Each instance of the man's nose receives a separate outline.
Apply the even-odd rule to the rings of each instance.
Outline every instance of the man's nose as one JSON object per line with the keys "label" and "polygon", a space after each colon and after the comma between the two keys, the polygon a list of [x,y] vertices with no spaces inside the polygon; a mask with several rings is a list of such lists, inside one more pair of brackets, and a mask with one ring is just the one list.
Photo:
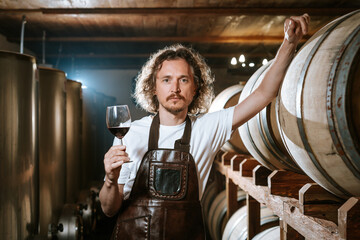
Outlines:
{"label": "man's nose", "polygon": [[178,93],[180,92],[180,88],[179,81],[173,81],[171,88],[171,92]]}

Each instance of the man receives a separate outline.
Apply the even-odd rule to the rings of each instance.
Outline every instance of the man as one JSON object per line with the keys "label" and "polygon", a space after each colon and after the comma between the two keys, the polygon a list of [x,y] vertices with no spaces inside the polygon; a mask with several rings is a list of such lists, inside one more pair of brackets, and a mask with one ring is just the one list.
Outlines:
{"label": "man", "polygon": [[139,105],[156,116],[149,116],[132,123],[130,130],[123,140],[123,146],[116,140],[105,156],[104,161],[106,175],[104,184],[100,192],[101,207],[106,215],[111,216],[120,213],[113,235],[115,239],[204,239],[203,225],[201,213],[200,200],[207,181],[214,156],[219,149],[231,136],[232,132],[255,115],[275,98],[283,78],[294,54],[299,41],[307,31],[310,18],[306,15],[292,18],[286,20],[284,26],[285,38],[270,68],[259,87],[243,101],[234,107],[211,113],[204,114],[208,108],[213,97],[212,84],[213,80],[209,68],[198,54],[192,50],[179,45],[166,48],[153,55],[144,66],[138,76],[135,96]]}

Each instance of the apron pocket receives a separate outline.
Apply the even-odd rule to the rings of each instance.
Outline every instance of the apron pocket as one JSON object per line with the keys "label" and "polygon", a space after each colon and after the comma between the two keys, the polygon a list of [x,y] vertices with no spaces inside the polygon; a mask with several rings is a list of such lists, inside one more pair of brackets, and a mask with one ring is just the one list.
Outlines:
{"label": "apron pocket", "polygon": [[165,235],[164,239],[179,240],[187,239],[196,240],[204,240],[205,238],[204,231],[204,227],[202,219],[202,213],[200,208],[178,209],[173,209],[167,208],[165,215],[165,223],[164,225]]}
{"label": "apron pocket", "polygon": [[117,222],[116,227],[115,236],[117,237],[114,239],[150,239],[150,223],[151,217],[152,216],[148,215],[146,216],[142,216],[128,219],[124,219]]}
{"label": "apron pocket", "polygon": [[174,200],[178,200],[184,198],[186,194],[187,178],[187,164],[171,163],[156,163],[154,162],[150,164],[150,173],[149,186],[151,195],[158,198],[165,199]]}

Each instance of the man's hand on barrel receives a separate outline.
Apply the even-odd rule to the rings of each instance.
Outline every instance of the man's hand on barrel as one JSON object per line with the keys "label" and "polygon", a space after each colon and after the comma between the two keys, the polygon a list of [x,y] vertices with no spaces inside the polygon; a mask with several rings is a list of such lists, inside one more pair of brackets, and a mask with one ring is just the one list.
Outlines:
{"label": "man's hand on barrel", "polygon": [[310,16],[306,13],[301,16],[293,16],[285,20],[284,27],[285,39],[290,43],[294,44],[298,44],[298,43],[302,37],[308,33],[308,27],[310,20]]}

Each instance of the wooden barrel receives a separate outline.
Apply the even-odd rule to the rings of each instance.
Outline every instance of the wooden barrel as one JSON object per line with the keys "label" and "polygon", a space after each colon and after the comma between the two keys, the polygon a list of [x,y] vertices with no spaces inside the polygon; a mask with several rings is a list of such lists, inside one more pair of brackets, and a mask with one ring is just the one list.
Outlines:
{"label": "wooden barrel", "polygon": [[267,229],[257,234],[252,240],[279,240],[280,238],[280,226],[276,226]]}
{"label": "wooden barrel", "polygon": [[[217,184],[214,180],[213,182],[208,183],[206,187],[203,195],[201,201],[203,217],[204,221],[205,221],[207,220],[209,216],[209,212],[211,205],[218,193],[219,192]],[[206,237],[206,239],[210,237],[210,233],[209,228],[206,222],[205,223]]]}
{"label": "wooden barrel", "polygon": [[[221,239],[221,236],[227,222],[226,216],[227,208],[226,190],[224,190],[216,196],[216,197],[212,203],[208,214],[207,222],[207,226],[212,240],[217,240]],[[237,200],[238,202],[242,201],[246,201],[246,193],[243,191],[239,189],[237,195]]]}
{"label": "wooden barrel", "polygon": [[[263,165],[271,170],[290,170],[295,172],[302,173],[300,169],[288,153],[281,139],[276,119],[275,103],[276,99],[260,112],[247,122],[238,128],[239,134],[244,144],[252,156]],[[247,97],[256,89],[263,79],[273,61],[271,61],[257,70],[251,77],[246,84],[239,98],[239,103]]]}
{"label": "wooden barrel", "polygon": [[[227,223],[222,236],[222,240],[246,240],[248,235],[247,230],[247,206],[243,206],[232,215]],[[274,214],[270,209],[263,205],[260,210],[260,224],[263,229],[269,228],[275,226],[273,225],[278,225],[278,216],[274,215]],[[267,240],[267,238],[263,238]]]}
{"label": "wooden barrel", "polygon": [[[238,103],[239,98],[244,86],[243,84],[237,84],[227,88],[221,92],[216,96],[209,109],[209,112],[214,112],[219,110],[228,108],[234,106]],[[248,152],[241,139],[238,132],[236,131],[235,130],[230,140],[224,144],[221,148],[224,152],[226,152],[248,153]]]}
{"label": "wooden barrel", "polygon": [[207,186],[202,197],[201,202],[203,213],[204,219],[208,219],[208,215],[210,210],[211,205],[218,193],[217,187],[217,183],[215,181],[213,182],[212,182],[208,185]]}
{"label": "wooden barrel", "polygon": [[324,27],[308,40],[295,57],[289,67],[279,94],[279,100],[277,104],[279,125],[281,129],[281,136],[289,152],[303,171],[317,183],[329,191],[340,197],[360,196],[360,64],[360,9],[335,20]]}

